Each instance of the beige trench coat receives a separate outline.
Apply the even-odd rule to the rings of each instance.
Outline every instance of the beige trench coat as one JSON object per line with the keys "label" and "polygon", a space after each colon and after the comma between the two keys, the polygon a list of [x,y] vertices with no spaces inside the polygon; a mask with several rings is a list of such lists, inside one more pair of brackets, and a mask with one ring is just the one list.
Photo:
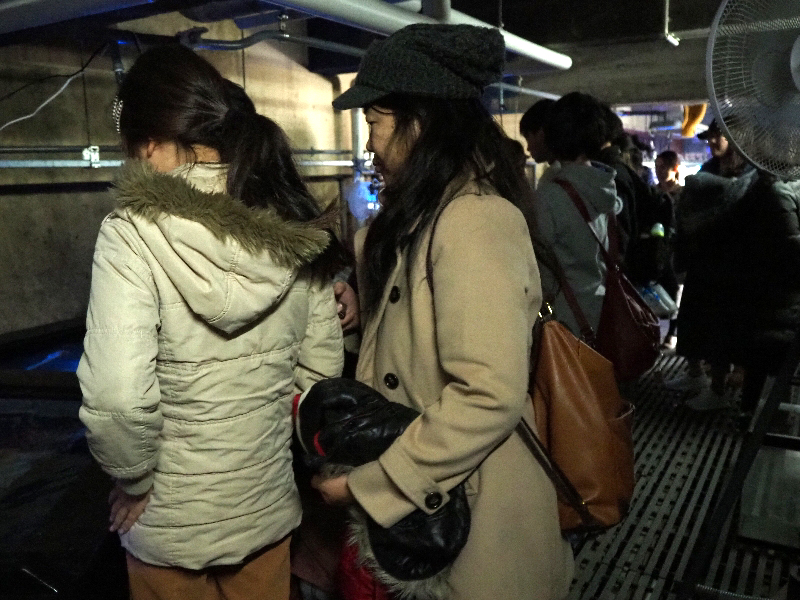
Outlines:
{"label": "beige trench coat", "polygon": [[[407,251],[400,255],[375,314],[367,315],[356,377],[392,400],[423,412],[379,459],[356,469],[349,476],[350,489],[359,503],[378,523],[388,527],[417,508],[430,513],[449,500],[447,491],[465,479],[471,506],[471,528],[467,544],[452,567],[450,582],[453,600],[553,600],[567,596],[574,566],[571,550],[559,532],[555,489],[514,429],[525,411],[532,420],[532,408],[526,393],[531,332],[541,301],[541,286],[527,226],[521,212],[509,202],[468,181],[442,211],[432,244],[433,298],[426,278],[426,255],[431,233],[426,233],[409,272]],[[365,258],[362,253],[364,231],[357,236],[357,260],[360,268]]]}

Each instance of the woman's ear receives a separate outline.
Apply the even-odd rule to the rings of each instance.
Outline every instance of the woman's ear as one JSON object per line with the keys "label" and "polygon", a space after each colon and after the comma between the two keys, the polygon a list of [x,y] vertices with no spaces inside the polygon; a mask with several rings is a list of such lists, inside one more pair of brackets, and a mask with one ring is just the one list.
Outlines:
{"label": "woman's ear", "polygon": [[152,158],[152,157],[157,150],[160,145],[156,140],[150,139],[147,143],[143,145],[142,149],[144,154],[143,158],[148,159]]}
{"label": "woman's ear", "polygon": [[148,160],[152,157],[156,150],[158,145],[156,141],[151,139],[147,142],[142,143],[137,146],[133,154],[135,158],[142,160]]}

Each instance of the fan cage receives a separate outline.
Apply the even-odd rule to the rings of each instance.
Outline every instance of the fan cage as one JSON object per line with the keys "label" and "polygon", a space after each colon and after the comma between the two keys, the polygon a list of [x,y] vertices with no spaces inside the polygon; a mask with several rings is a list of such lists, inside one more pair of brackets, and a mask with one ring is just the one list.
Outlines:
{"label": "fan cage", "polygon": [[800,2],[787,2],[783,0],[727,0],[719,9],[711,30],[707,52],[707,80],[713,112],[723,132],[738,151],[757,167],[785,179],[800,179],[800,93],[792,78],[790,60],[792,46],[800,35]]}

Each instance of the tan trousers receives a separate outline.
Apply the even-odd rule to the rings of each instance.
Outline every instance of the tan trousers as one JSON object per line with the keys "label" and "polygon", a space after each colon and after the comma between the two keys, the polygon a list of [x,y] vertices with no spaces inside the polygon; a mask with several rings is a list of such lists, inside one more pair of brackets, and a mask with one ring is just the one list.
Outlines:
{"label": "tan trousers", "polygon": [[127,562],[131,600],[288,600],[290,584],[289,550],[291,535],[271,545],[249,557],[242,565],[211,567],[197,571],[179,568],[161,567],[150,565],[139,560],[128,553]]}

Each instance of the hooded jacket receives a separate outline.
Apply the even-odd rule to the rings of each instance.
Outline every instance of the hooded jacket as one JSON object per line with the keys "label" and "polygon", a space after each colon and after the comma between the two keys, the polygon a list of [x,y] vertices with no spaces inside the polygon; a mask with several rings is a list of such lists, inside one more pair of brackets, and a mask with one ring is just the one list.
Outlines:
{"label": "hooded jacket", "polygon": [[224,165],[185,165],[168,174],[155,173],[146,163],[134,161],[125,166],[114,190],[119,207],[103,221],[96,245],[84,351],[78,371],[84,398],[80,412],[90,448],[99,465],[133,495],[153,489],[144,513],[120,541],[138,559],[154,565],[194,569],[239,563],[253,552],[288,535],[300,522],[300,505],[291,467],[291,399],[319,379],[340,374],[343,362],[342,337],[331,286],[312,283],[302,270],[328,246],[328,233],[305,224],[286,222],[270,209],[250,209],[224,193],[226,172]]}
{"label": "hooded jacket", "polygon": [[[539,240],[544,247],[553,251],[563,270],[589,323],[596,332],[605,293],[606,267],[598,244],[575,205],[563,188],[552,180],[542,181],[536,192],[536,218]],[[614,179],[615,171],[602,163],[582,164],[564,163],[558,173],[557,178],[566,180],[572,184],[583,200],[591,218],[591,227],[608,250],[608,216],[619,214],[623,207],[622,200],[617,196]],[[540,263],[544,298],[553,302],[552,308],[557,319],[565,324],[575,335],[580,336],[580,328],[553,273],[544,262]]]}

